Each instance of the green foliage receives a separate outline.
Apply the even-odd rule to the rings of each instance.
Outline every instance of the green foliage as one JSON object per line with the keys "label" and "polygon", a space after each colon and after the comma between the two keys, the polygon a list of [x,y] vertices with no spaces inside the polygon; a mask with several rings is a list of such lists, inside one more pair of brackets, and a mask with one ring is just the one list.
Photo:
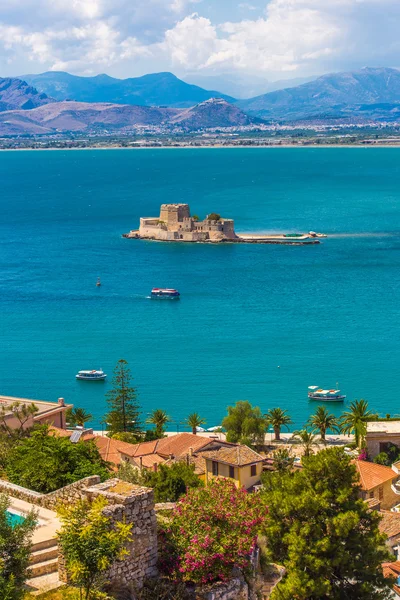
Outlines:
{"label": "green foliage", "polygon": [[279,441],[282,427],[288,428],[292,421],[286,410],[282,410],[281,408],[272,408],[266,413],[265,417],[267,425],[271,425],[273,427],[275,436],[275,440]]}
{"label": "green foliage", "polygon": [[156,439],[163,438],[165,431],[165,425],[172,420],[170,418],[164,410],[160,409],[154,409],[146,421],[146,423],[153,424],[155,427],[155,431]]}
{"label": "green foliage", "polygon": [[198,222],[199,220],[199,216],[197,215],[193,215],[192,218],[194,221]]}
{"label": "green foliage", "polygon": [[68,409],[66,416],[69,425],[74,426],[80,426],[82,427],[93,418],[93,415],[82,408]]}
{"label": "green foliage", "polygon": [[122,463],[119,469],[118,477],[123,480],[128,482],[153,488],[156,502],[174,502],[187,492],[188,488],[195,488],[200,487],[204,484],[194,472],[194,465],[189,465],[185,462],[176,462],[169,465],[159,464],[157,471],[146,469],[139,470],[128,463]]}
{"label": "green foliage", "polygon": [[197,428],[207,423],[205,419],[200,417],[200,415],[196,412],[190,414],[186,420],[187,425],[192,428],[192,433],[196,435],[197,431]]}
{"label": "green foliage", "polygon": [[220,216],[219,214],[215,213],[210,213],[207,217],[208,220],[215,221],[219,221],[221,217]]}
{"label": "green foliage", "polygon": [[354,433],[357,447],[361,446],[365,437],[367,429],[367,422],[372,420],[377,416],[369,410],[367,401],[362,399],[360,400],[356,400],[350,403],[349,410],[343,413],[340,419],[340,424],[342,432],[346,434]]}
{"label": "green foliage", "polygon": [[196,583],[204,583],[228,579],[234,566],[245,570],[249,567],[251,554],[256,544],[256,531],[265,518],[260,496],[253,494],[249,494],[243,489],[237,489],[232,481],[225,479],[215,479],[209,487],[190,491],[178,504],[167,523],[161,527],[160,543],[161,553],[160,567],[167,574],[175,578]]}
{"label": "green foliage", "polygon": [[58,540],[65,559],[66,568],[72,582],[84,590],[86,600],[90,599],[93,588],[99,585],[102,575],[112,564],[116,560],[122,560],[129,554],[125,547],[126,543],[131,540],[131,531],[132,525],[121,522],[112,523],[108,517],[102,512],[108,501],[102,497],[98,497],[91,504],[86,500],[81,500],[74,507],[64,506],[59,509],[59,514],[62,524],[61,530],[58,534]]}
{"label": "green foliage", "polygon": [[10,481],[17,484],[42,493],[47,493],[90,475],[99,475],[103,481],[109,477],[108,465],[101,458],[96,446],[93,441],[80,441],[74,444],[67,438],[48,435],[48,426],[42,426],[33,431],[30,438],[25,438],[15,445],[11,451],[6,466],[6,473]]}
{"label": "green foliage", "polygon": [[286,576],[272,593],[271,600],[340,600],[348,598],[354,600],[384,600],[390,596],[390,584],[384,579],[380,564],[391,557],[384,544],[385,538],[378,532],[379,516],[375,511],[369,511],[365,502],[358,498],[359,484],[356,469],[341,448],[331,448],[304,459],[302,471],[266,474],[261,494],[268,507],[268,515],[263,530],[267,540],[270,559],[284,565],[286,569]]}
{"label": "green foliage", "polygon": [[136,400],[137,396],[136,390],[131,384],[131,376],[127,361],[121,359],[118,362],[114,371],[113,382],[113,389],[107,393],[106,398],[110,409],[105,418],[109,426],[109,432],[112,434],[119,432],[127,432],[136,433],[140,432],[140,415],[139,406]]}
{"label": "green foliage", "polygon": [[256,446],[264,444],[266,422],[259,407],[254,407],[247,401],[239,401],[233,406],[228,406],[228,415],[223,419],[222,426],[227,432],[226,437],[227,441],[237,443],[245,443]]}
{"label": "green foliage", "polygon": [[25,520],[21,523],[11,524],[7,511],[9,504],[8,496],[0,495],[0,596],[1,600],[21,600],[25,597],[24,583],[28,576],[27,569],[29,564],[31,545],[31,538],[36,525],[35,522],[36,516],[34,511],[28,514]]}
{"label": "green foliage", "polygon": [[280,448],[273,452],[273,464],[274,470],[280,473],[285,472],[293,468],[294,462],[294,457],[292,454],[291,450],[284,448]]}
{"label": "green foliage", "polygon": [[385,450],[380,453],[374,458],[374,462],[378,464],[389,466],[396,462],[400,459],[400,448],[394,444],[389,443],[385,445]]}
{"label": "green foliage", "polygon": [[294,432],[292,438],[298,441],[301,445],[303,449],[303,457],[309,457],[313,452],[313,446],[317,446],[318,444],[316,440],[316,436],[310,432],[306,429],[302,429],[302,430]]}
{"label": "green foliage", "polygon": [[110,434],[108,437],[121,441],[128,443],[135,444],[140,443],[145,440],[143,440],[143,435],[130,432],[115,432],[117,433]]}
{"label": "green foliage", "polygon": [[320,432],[321,441],[325,441],[326,437],[326,432],[329,430],[333,431],[338,432],[339,430],[338,422],[335,416],[328,411],[326,407],[322,406],[318,406],[314,415],[311,415],[308,421],[308,425],[312,427],[314,431],[316,430]]}
{"label": "green foliage", "polygon": [[[33,403],[29,404],[21,403],[18,400],[9,405],[0,407],[0,431],[6,434],[13,439],[19,439],[29,434],[29,430],[28,423],[33,419],[34,415],[38,412],[38,408]],[[7,416],[12,412],[14,419],[13,427],[9,427]],[[15,426],[15,419],[18,423],[18,426]]]}

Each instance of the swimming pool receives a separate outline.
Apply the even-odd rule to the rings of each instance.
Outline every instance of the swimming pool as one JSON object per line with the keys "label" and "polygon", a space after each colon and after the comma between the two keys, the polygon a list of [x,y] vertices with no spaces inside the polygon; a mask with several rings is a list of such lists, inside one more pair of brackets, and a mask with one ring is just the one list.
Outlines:
{"label": "swimming pool", "polygon": [[22,515],[12,512],[8,510],[7,513],[9,522],[10,522],[12,526],[18,525],[23,523],[25,521],[25,517]]}

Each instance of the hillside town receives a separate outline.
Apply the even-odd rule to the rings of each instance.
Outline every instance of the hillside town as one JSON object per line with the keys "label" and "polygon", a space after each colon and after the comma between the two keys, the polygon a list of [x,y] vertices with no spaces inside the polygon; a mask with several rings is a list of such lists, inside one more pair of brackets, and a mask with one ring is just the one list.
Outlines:
{"label": "hillside town", "polygon": [[[93,599],[101,589],[107,598],[119,598],[124,589],[133,598],[185,598],[230,600],[326,597],[377,598],[400,598],[397,575],[400,570],[400,420],[377,417],[364,400],[356,401],[337,419],[323,406],[318,406],[303,429],[289,434],[290,414],[276,406],[265,414],[245,400],[230,406],[221,426],[205,430],[205,422],[199,413],[188,414],[185,433],[166,433],[170,418],[162,408],[153,411],[142,425],[139,406],[126,361],[120,360],[116,366],[112,389],[108,394],[107,430],[98,431],[90,427],[92,414],[59,398],[57,402],[0,396],[0,441],[1,445],[0,514],[3,539],[11,569],[18,569],[18,577],[3,580],[14,593],[47,594],[44,598],[59,598],[50,590],[84,590]],[[23,555],[12,550],[15,535],[24,549]],[[302,543],[310,544],[315,535],[315,546],[302,555]],[[309,506],[310,495],[317,491],[316,506]],[[297,575],[306,568],[307,578],[301,582]],[[336,566],[328,559],[332,552],[336,555]],[[325,594],[316,590],[311,597],[309,589],[327,589]],[[319,516],[315,524],[313,517],[315,510]]]}

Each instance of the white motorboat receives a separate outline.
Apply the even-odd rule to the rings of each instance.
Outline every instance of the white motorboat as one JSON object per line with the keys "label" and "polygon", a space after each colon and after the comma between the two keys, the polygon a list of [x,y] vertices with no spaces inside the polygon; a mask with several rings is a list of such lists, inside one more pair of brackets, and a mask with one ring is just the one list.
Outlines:
{"label": "white motorboat", "polygon": [[107,376],[102,370],[80,370],[76,376],[76,379],[82,380],[93,381],[105,380]]}

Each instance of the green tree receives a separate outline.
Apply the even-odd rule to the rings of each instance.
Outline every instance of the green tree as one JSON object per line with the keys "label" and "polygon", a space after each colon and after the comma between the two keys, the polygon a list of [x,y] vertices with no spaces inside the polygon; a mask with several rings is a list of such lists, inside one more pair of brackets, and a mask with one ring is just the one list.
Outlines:
{"label": "green tree", "polygon": [[222,426],[227,432],[226,437],[227,441],[235,443],[246,443],[257,446],[264,444],[266,425],[266,421],[261,412],[260,407],[254,407],[247,401],[239,401],[233,406],[228,406],[228,415],[222,420]]}
{"label": "green tree", "polygon": [[385,444],[385,451],[380,452],[373,460],[375,463],[383,465],[390,466],[396,462],[400,459],[400,448],[396,445],[391,443]]}
{"label": "green tree", "polygon": [[318,430],[320,433],[320,437],[322,441],[326,441],[326,434],[327,430],[338,432],[339,428],[337,418],[333,414],[328,411],[326,407],[322,406],[318,406],[314,414],[309,417],[308,423],[314,430]]}
{"label": "green tree", "polygon": [[93,415],[82,408],[77,408],[69,409],[66,416],[68,423],[72,426],[78,426],[82,427],[93,418]]}
{"label": "green tree", "polygon": [[195,436],[197,433],[197,428],[205,424],[206,424],[206,420],[200,416],[197,412],[195,412],[190,414],[186,420],[187,425],[192,428],[192,432]]}
{"label": "green tree", "polygon": [[273,466],[274,470],[280,473],[285,472],[293,467],[294,463],[294,459],[293,455],[291,451],[285,448],[280,448],[273,452]]}
{"label": "green tree", "polygon": [[340,424],[342,432],[346,434],[354,433],[356,443],[357,447],[361,447],[365,437],[367,429],[367,422],[372,420],[377,417],[369,410],[367,401],[362,399],[360,400],[356,400],[350,403],[349,410],[343,413],[340,419]]}
{"label": "green tree", "polygon": [[121,358],[118,362],[114,371],[113,382],[113,389],[107,393],[106,398],[110,409],[105,418],[111,434],[119,432],[130,432],[135,433],[140,432],[140,426],[139,417],[140,415],[139,406],[136,400],[137,396],[136,390],[131,384],[131,376],[127,361]]}
{"label": "green tree", "polygon": [[121,522],[112,523],[109,517],[104,514],[103,510],[107,504],[106,498],[98,497],[90,503],[86,500],[81,500],[72,507],[64,504],[59,510],[59,515],[62,525],[61,529],[58,534],[58,541],[64,557],[67,571],[72,582],[80,588],[81,598],[89,599],[93,590],[101,583],[102,576],[115,560],[123,560],[129,553],[125,546],[131,539],[131,529],[132,525]]}
{"label": "green tree", "polygon": [[380,564],[391,557],[385,546],[385,537],[379,533],[379,514],[369,510],[367,504],[359,498],[360,486],[355,466],[340,448],[330,448],[304,459],[302,470],[290,473],[269,473],[264,475],[261,494],[268,507],[268,511],[263,532],[267,539],[267,545],[270,559],[284,565],[286,569],[286,575],[272,593],[271,600],[344,600],[386,600],[390,595],[390,584],[383,576]]}
{"label": "green tree", "polygon": [[27,568],[28,569],[30,557],[32,535],[36,525],[36,515],[34,511],[30,512],[26,517],[23,522],[13,524],[10,520],[9,514],[7,510],[10,504],[7,496],[2,494],[0,497],[0,596],[1,600],[21,600],[25,597],[26,591],[23,587],[28,576]]}
{"label": "green tree", "polygon": [[160,464],[156,471],[145,469],[140,470],[129,463],[124,463],[119,466],[118,477],[123,480],[128,482],[153,488],[156,502],[175,502],[191,488],[203,487],[203,483],[196,474],[194,465],[181,461],[168,465]]}
{"label": "green tree", "polygon": [[[16,439],[29,435],[29,431],[32,427],[33,423],[33,418],[38,411],[37,406],[33,403],[27,404],[16,401],[8,405],[0,406],[0,430],[11,438]],[[13,425],[11,428],[8,422],[10,422],[9,418],[10,412],[13,416]],[[15,420],[18,424],[16,425]]]}
{"label": "green tree", "polygon": [[282,410],[281,408],[272,408],[266,413],[265,418],[267,423],[273,427],[275,436],[275,440],[279,441],[282,427],[288,428],[292,421],[286,410]]}
{"label": "green tree", "polygon": [[298,441],[301,445],[303,449],[303,457],[309,457],[313,452],[313,446],[317,446],[318,444],[316,440],[316,436],[311,432],[310,433],[307,429],[304,429],[294,432],[292,438]]}
{"label": "green tree", "polygon": [[207,220],[215,221],[219,221],[221,217],[220,216],[218,213],[209,213],[211,214],[207,215]]}
{"label": "green tree", "polygon": [[165,425],[172,420],[170,418],[164,410],[160,409],[156,409],[152,411],[149,417],[146,421],[146,423],[153,424],[155,427],[155,433],[157,438],[163,438],[165,431]]}
{"label": "green tree", "polygon": [[102,459],[94,442],[90,440],[73,443],[68,438],[49,435],[47,426],[41,426],[36,430],[34,430],[29,438],[25,438],[12,448],[6,467],[6,473],[9,481],[39,492],[48,493],[90,475],[99,475],[103,481],[109,477],[109,471],[106,464]]}

